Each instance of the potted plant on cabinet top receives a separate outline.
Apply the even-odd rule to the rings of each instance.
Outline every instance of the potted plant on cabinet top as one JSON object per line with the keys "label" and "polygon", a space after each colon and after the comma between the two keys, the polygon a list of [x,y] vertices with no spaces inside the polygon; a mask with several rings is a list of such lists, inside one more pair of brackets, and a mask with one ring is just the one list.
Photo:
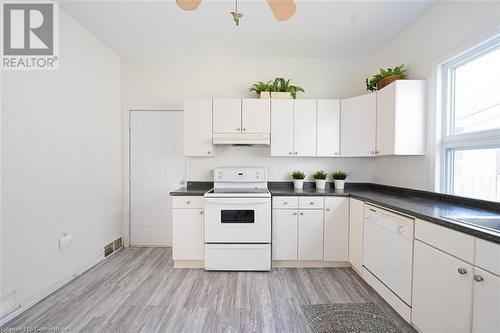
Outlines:
{"label": "potted plant on cabinet top", "polygon": [[334,186],[336,190],[342,190],[344,189],[345,181],[348,175],[346,172],[339,170],[332,173],[332,177],[334,181]]}
{"label": "potted plant on cabinet top", "polygon": [[316,189],[324,190],[325,189],[327,173],[321,170],[318,170],[320,171],[316,171],[313,175],[314,180],[315,178],[316,185]]}
{"label": "potted plant on cabinet top", "polygon": [[294,188],[297,189],[303,189],[303,185],[305,176],[304,172],[299,170],[295,170],[297,171],[293,171],[291,175],[294,182]]}
{"label": "potted plant on cabinet top", "polygon": [[260,81],[254,84],[249,90],[257,92],[261,98],[287,99],[295,99],[298,92],[305,92],[303,88],[299,86],[295,86],[290,84],[290,79],[286,80],[283,78],[276,78],[276,79],[269,81],[266,83]]}
{"label": "potted plant on cabinet top", "polygon": [[253,85],[250,89],[249,87],[249,91],[253,91],[259,94],[260,98],[263,99],[268,99],[271,97],[270,94],[270,85],[271,81],[265,83],[261,81],[258,82],[253,84]]}
{"label": "potted plant on cabinet top", "polygon": [[408,70],[404,68],[404,64],[399,66],[398,66],[393,69],[389,68],[386,69],[380,68],[380,72],[372,77],[371,79],[366,78],[366,84],[367,90],[372,91],[376,91],[381,89],[391,83],[397,80],[402,79],[406,79]]}

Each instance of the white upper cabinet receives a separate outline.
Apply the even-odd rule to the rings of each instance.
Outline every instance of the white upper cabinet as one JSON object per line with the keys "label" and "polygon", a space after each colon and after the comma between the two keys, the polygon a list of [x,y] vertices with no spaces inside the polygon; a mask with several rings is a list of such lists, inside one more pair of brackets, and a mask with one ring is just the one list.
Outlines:
{"label": "white upper cabinet", "polygon": [[334,99],[330,99],[326,100],[317,100],[317,156],[326,157],[339,156],[340,146],[340,100]]}
{"label": "white upper cabinet", "polygon": [[213,133],[241,133],[241,99],[213,99]]}
{"label": "white upper cabinet", "polygon": [[270,101],[269,99],[242,99],[242,125],[241,129],[243,133],[270,133],[270,124],[271,120]]}
{"label": "white upper cabinet", "polygon": [[347,157],[370,156],[375,156],[377,112],[377,95],[372,93],[341,100],[340,150],[340,154]]}
{"label": "white upper cabinet", "polygon": [[293,143],[294,141],[294,105],[293,100],[271,100],[271,156],[292,156],[294,149]]}
{"label": "white upper cabinet", "polygon": [[312,156],[316,156],[316,108],[317,100],[312,100],[302,99],[300,100],[294,100],[294,156],[305,157]]}
{"label": "white upper cabinet", "polygon": [[184,156],[213,156],[212,133],[212,99],[197,99],[195,100],[186,100],[184,104]]}
{"label": "white upper cabinet", "polygon": [[425,152],[425,120],[426,98],[426,82],[423,80],[398,80],[382,89],[377,92],[377,136],[376,145],[377,155],[423,155]]}

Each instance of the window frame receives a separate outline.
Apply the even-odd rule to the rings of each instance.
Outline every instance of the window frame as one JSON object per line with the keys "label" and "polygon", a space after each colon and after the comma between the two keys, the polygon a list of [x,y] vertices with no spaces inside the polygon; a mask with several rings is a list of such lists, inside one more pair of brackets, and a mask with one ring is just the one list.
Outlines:
{"label": "window frame", "polygon": [[440,186],[441,192],[449,194],[454,194],[454,155],[457,150],[464,150],[483,149],[500,148],[500,128],[480,131],[466,132],[458,134],[454,134],[454,115],[455,69],[479,58],[493,51],[500,49],[500,34],[497,34],[487,41],[476,46],[464,53],[444,63],[441,67],[442,88],[441,101],[442,105],[441,124],[441,134],[440,155],[441,165]]}

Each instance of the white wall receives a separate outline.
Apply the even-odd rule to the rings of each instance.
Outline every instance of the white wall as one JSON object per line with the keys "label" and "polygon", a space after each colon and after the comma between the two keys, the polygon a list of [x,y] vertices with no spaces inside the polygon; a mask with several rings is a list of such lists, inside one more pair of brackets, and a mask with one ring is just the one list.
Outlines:
{"label": "white wall", "polygon": [[[1,294],[4,296],[15,290],[17,294],[16,304],[25,303],[102,257],[104,244],[121,236],[123,219],[122,142],[122,114],[120,106],[120,68],[119,57],[72,18],[60,11],[60,71],[4,72],[2,76],[2,223],[1,246],[2,263],[1,270]],[[58,249],[58,239],[65,231],[74,235],[74,247],[62,250]]]}
{"label": "white wall", "polygon": [[499,29],[500,23],[500,1],[490,2],[476,1],[458,2],[438,1],[431,8],[379,52],[372,61],[372,71],[376,72],[379,67],[393,67],[404,63],[409,69],[410,78],[423,79],[428,79],[428,92],[429,98],[427,136],[427,156],[413,157],[380,157],[375,160],[373,167],[373,182],[391,185],[408,187],[427,190],[434,190],[434,159],[436,142],[435,133],[436,110],[433,95],[435,84],[433,76],[433,63],[441,61],[464,48],[467,44]]}
{"label": "white wall", "polygon": [[[304,87],[306,94],[299,94],[299,98],[336,98],[353,96],[364,92],[364,81],[368,66],[368,59],[364,58],[211,58],[202,57],[171,58],[121,58],[121,73],[122,101],[125,106],[141,106],[182,105],[184,99],[208,97],[247,97],[256,96],[247,91],[253,82],[270,80],[278,76],[290,77],[293,83]],[[292,169],[304,169],[309,175],[313,170],[322,169],[330,171],[336,168],[343,168],[351,174],[351,181],[369,181],[371,177],[371,159],[338,158],[269,158],[269,149],[250,147],[219,147],[215,158],[190,158],[188,180],[210,180],[210,169],[219,166],[266,166],[269,170],[271,180],[285,180]]]}

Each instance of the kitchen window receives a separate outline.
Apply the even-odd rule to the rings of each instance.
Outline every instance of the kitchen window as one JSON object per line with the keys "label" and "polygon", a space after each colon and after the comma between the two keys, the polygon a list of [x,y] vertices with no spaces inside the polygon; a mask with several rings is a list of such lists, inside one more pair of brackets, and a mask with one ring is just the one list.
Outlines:
{"label": "kitchen window", "polygon": [[443,87],[442,150],[442,179],[441,186],[443,192],[463,196],[493,201],[500,201],[500,34],[443,65],[442,69]]}

